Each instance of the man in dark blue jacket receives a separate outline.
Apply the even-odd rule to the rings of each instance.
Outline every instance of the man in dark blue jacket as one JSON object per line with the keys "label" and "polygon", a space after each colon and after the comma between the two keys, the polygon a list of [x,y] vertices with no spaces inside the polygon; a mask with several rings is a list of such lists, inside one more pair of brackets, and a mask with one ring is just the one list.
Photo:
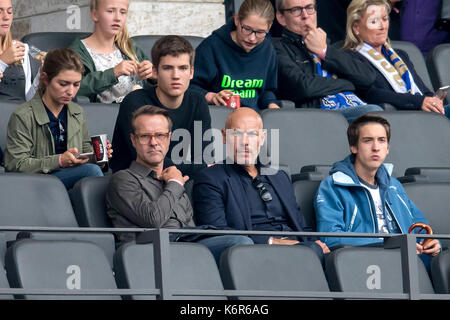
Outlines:
{"label": "man in dark blue jacket", "polygon": [[[240,108],[231,113],[226,120],[225,128],[222,132],[224,141],[227,147],[227,160],[225,164],[216,164],[199,172],[196,177],[194,185],[194,218],[198,224],[204,224],[213,225],[221,229],[229,229],[263,231],[299,231],[312,232],[312,228],[306,224],[305,220],[298,208],[292,186],[288,177],[284,171],[273,171],[262,165],[257,163],[260,148],[265,139],[262,120],[258,113],[249,108]],[[254,243],[284,244],[288,245],[301,244],[311,247],[318,255],[320,259],[329,251],[325,244],[320,241],[315,237],[300,237],[277,238],[266,236],[252,236]]]}

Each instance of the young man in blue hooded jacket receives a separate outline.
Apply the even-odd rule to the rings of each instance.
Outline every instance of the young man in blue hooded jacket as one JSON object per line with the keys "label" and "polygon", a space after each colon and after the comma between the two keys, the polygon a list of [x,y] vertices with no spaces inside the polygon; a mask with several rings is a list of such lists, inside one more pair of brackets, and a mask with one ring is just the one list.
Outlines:
{"label": "young man in blue hooded jacket", "polygon": [[[318,190],[314,204],[316,210],[317,228],[319,232],[391,233],[407,233],[410,226],[414,223],[429,223],[421,211],[407,196],[400,182],[391,175],[393,167],[391,164],[383,163],[389,152],[390,126],[387,120],[377,115],[367,114],[358,118],[350,124],[347,133],[351,154],[345,159],[334,164],[329,177],[322,182]],[[327,237],[322,239],[329,247],[340,245],[365,245],[383,241],[379,238],[349,238]],[[418,254],[436,255],[440,253],[441,247],[438,240],[433,239],[430,243],[417,242],[416,246]]]}

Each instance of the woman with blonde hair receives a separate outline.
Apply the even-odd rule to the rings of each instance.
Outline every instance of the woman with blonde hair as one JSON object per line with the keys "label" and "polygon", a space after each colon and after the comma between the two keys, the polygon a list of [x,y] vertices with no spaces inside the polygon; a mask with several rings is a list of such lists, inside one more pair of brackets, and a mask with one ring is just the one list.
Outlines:
{"label": "woman with blonde hair", "polygon": [[191,88],[201,93],[209,104],[226,105],[227,97],[235,93],[240,94],[241,106],[247,106],[257,111],[267,108],[279,108],[274,92],[277,86],[277,60],[275,51],[270,40],[266,38],[274,19],[274,10],[272,4],[267,0],[245,0],[241,5],[238,13],[227,24],[216,30],[197,47],[194,67],[195,73],[191,84]]}
{"label": "woman with blonde hair", "polygon": [[82,96],[88,96],[91,102],[120,103],[125,95],[144,84],[152,77],[152,65],[142,50],[135,46],[128,34],[126,24],[129,4],[129,0],[90,0],[91,16],[95,24],[94,32],[88,38],[75,40],[71,46],[80,56],[86,70],[84,74],[80,89],[78,94]]}
{"label": "woman with blonde hair", "polygon": [[343,49],[349,51],[354,57],[362,61],[369,61],[376,73],[376,79],[372,86],[360,94],[367,102],[377,104],[388,103],[400,110],[420,110],[439,113],[450,117],[450,106],[443,106],[443,98],[437,97],[423,82],[417,73],[406,52],[398,49],[393,49],[388,40],[390,3],[385,0],[353,0],[347,10],[346,38]]}
{"label": "woman with blonde hair", "polygon": [[8,99],[29,100],[33,97],[37,89],[39,82],[39,77],[38,73],[41,63],[37,60],[30,58],[28,45],[13,39],[10,30],[13,20],[13,9],[11,0],[0,0],[0,96]]}

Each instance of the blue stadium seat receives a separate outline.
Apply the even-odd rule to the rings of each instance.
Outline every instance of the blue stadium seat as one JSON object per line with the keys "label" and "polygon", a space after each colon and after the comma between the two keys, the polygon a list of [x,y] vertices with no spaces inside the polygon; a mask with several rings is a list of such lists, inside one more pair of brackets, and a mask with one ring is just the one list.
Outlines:
{"label": "blue stadium seat", "polygon": [[[194,243],[170,243],[170,287],[174,290],[192,289],[213,290],[223,291],[223,287],[217,265],[210,251],[205,246]],[[117,284],[120,288],[141,289],[155,289],[155,277],[153,251],[153,244],[137,244],[133,242],[129,242],[118,248],[114,258],[114,266]],[[225,296],[208,297],[190,296],[174,296],[175,299],[181,299],[185,300],[196,299],[226,299]],[[132,299],[155,299],[155,296],[133,296]]]}
{"label": "blue stadium seat", "polygon": [[[246,245],[234,246],[228,249],[222,254],[220,264],[220,271],[225,289],[238,290],[255,290],[290,291],[302,291],[329,292],[329,288],[320,262],[317,256],[312,249],[304,246],[261,245]],[[244,297],[242,296],[238,299],[262,299],[259,297]],[[263,299],[274,299],[274,297],[264,297]]]}
{"label": "blue stadium seat", "polygon": [[[117,289],[112,269],[104,252],[99,247],[92,243],[81,241],[42,241],[29,239],[16,242],[8,249],[6,256],[6,267],[8,279],[12,287],[30,289],[71,289],[75,294],[77,289]],[[17,298],[28,299],[62,299],[66,300],[73,299],[87,300],[92,299],[107,299],[111,300],[120,299],[120,296],[84,296],[76,295],[72,296],[54,295],[25,295]]]}

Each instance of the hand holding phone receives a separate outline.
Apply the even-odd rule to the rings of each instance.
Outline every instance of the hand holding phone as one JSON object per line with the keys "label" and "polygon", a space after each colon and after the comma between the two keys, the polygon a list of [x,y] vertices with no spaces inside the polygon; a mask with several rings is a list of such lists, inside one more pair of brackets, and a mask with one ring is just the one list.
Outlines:
{"label": "hand holding phone", "polygon": [[450,86],[446,86],[439,88],[435,93],[435,97],[437,97],[442,100],[447,96],[447,92],[449,88],[450,90]]}

